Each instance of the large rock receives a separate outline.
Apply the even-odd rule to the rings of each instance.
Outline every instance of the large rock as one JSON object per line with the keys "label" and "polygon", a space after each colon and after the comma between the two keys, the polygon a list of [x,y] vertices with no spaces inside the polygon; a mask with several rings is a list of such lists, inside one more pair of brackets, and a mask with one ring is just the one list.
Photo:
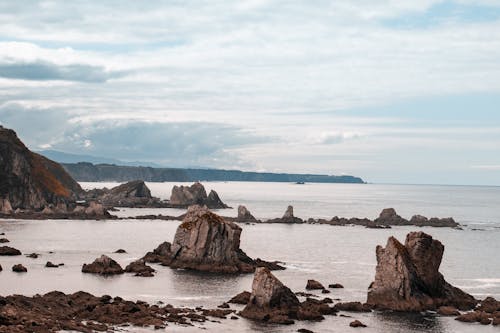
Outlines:
{"label": "large rock", "polygon": [[192,205],[198,205],[202,206],[204,205],[211,209],[228,208],[228,206],[223,203],[216,192],[212,190],[208,197],[204,187],[201,183],[197,182],[190,186],[175,186],[173,187],[170,199],[170,204],[174,206],[183,207],[188,207]]}
{"label": "large rock", "polygon": [[7,246],[1,246],[0,249],[0,256],[15,256],[23,254],[17,249]]}
{"label": "large rock", "polygon": [[371,284],[368,294],[367,303],[377,308],[401,311],[415,311],[434,310],[442,306],[453,306],[465,310],[475,306],[477,302],[472,296],[446,282],[439,269],[444,250],[444,246],[439,241],[434,239],[429,235],[422,232],[412,232],[407,235],[405,245],[401,244],[396,238],[390,237],[385,248],[378,246],[376,250],[377,262],[375,281]]}
{"label": "large rock", "polygon": [[378,218],[374,220],[375,224],[380,225],[408,225],[410,221],[408,221],[397,214],[394,208],[386,208],[384,209],[383,209]]}
{"label": "large rock", "polygon": [[264,265],[262,261],[258,263],[246,255],[240,248],[240,237],[242,229],[237,224],[225,220],[205,207],[191,206],[188,211],[183,221],[178,227],[172,244],[166,242],[162,244],[153,252],[147,253],[143,260],[150,262],[159,262],[170,267],[222,273],[253,272],[255,267]]}
{"label": "large rock", "polygon": [[266,221],[269,223],[301,223],[305,222],[303,220],[299,218],[294,216],[293,210],[293,206],[289,205],[286,210],[282,218],[277,218]]}
{"label": "large rock", "polygon": [[125,272],[120,265],[114,260],[106,255],[102,255],[101,257],[96,259],[93,263],[89,264],[84,264],[82,268],[82,273],[90,273],[102,275],[109,275],[122,274]]}
{"label": "large rock", "polygon": [[293,323],[293,318],[297,318],[297,312],[300,306],[300,302],[295,295],[289,288],[285,286],[266,268],[257,268],[252,285],[252,290],[249,302],[241,312],[240,315],[246,318],[273,323],[289,324]]}
{"label": "large rock", "polygon": [[0,212],[4,213],[18,209],[33,209],[40,210],[50,204],[56,204],[60,202],[72,202],[82,190],[80,186],[59,164],[29,150],[19,139],[14,131],[5,128],[0,126],[0,178]]}
{"label": "large rock", "polygon": [[258,221],[250,212],[245,206],[241,205],[239,205],[238,208],[238,214],[236,220],[236,221],[241,222],[258,222]]}

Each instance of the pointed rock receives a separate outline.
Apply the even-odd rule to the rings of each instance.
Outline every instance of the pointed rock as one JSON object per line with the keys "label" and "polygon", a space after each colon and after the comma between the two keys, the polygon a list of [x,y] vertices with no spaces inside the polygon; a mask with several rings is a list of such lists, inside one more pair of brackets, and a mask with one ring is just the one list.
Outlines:
{"label": "pointed rock", "polygon": [[405,245],[401,244],[396,238],[390,237],[385,248],[378,246],[376,250],[377,262],[375,281],[371,284],[368,294],[367,303],[377,308],[401,311],[415,311],[434,310],[442,306],[454,306],[460,309],[465,310],[473,308],[477,302],[472,296],[450,285],[439,272],[439,268],[444,250],[444,246],[439,241],[434,239],[429,235],[422,232],[412,232],[407,235]]}
{"label": "pointed rock", "polygon": [[121,266],[114,260],[106,255],[102,255],[101,257],[96,259],[93,263],[89,264],[84,264],[82,268],[82,273],[90,273],[102,275],[108,275],[123,274],[123,270]]}
{"label": "pointed rock", "polygon": [[238,213],[236,221],[241,222],[258,222],[258,221],[250,212],[245,206],[241,205],[239,205],[238,208]]}

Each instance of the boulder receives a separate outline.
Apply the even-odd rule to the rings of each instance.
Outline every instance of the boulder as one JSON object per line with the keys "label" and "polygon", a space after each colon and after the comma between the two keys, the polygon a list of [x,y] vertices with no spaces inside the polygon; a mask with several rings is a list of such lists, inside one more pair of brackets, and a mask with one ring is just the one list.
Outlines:
{"label": "boulder", "polygon": [[266,221],[269,223],[304,223],[304,221],[303,220],[299,218],[294,216],[293,210],[293,206],[289,205],[286,210],[282,218],[277,218]]}
{"label": "boulder", "polygon": [[367,327],[367,326],[358,320],[356,320],[352,321],[349,325],[351,327],[357,328],[358,327]]}
{"label": "boulder", "polygon": [[332,284],[329,284],[328,288],[336,289],[340,288],[344,288],[344,286],[340,284],[336,283]]}
{"label": "boulder", "polygon": [[221,273],[248,273],[254,271],[257,263],[246,255],[240,248],[240,235],[242,230],[237,224],[225,220],[205,207],[191,206],[188,211],[183,221],[178,227],[172,244],[165,242],[154,251],[147,254],[143,259],[147,262],[159,262],[172,268],[179,268]]}
{"label": "boulder", "polygon": [[171,193],[170,202],[171,205],[181,207],[188,207],[192,205],[198,205],[202,206],[204,205],[211,209],[228,208],[228,206],[223,203],[220,198],[216,192],[212,190],[208,197],[204,187],[201,183],[197,182],[189,186],[174,186]]}
{"label": "boulder", "polygon": [[357,312],[371,312],[371,308],[373,308],[368,304],[364,304],[360,302],[346,302],[342,303],[338,303],[334,305],[334,309],[338,311]]}
{"label": "boulder", "polygon": [[12,269],[13,272],[23,273],[27,272],[27,268],[25,267],[21,264],[17,264],[13,266]]}
{"label": "boulder", "polygon": [[145,264],[144,260],[137,260],[133,262],[126,266],[125,271],[127,273],[135,273],[136,276],[148,277],[152,277],[155,271],[152,267]]}
{"label": "boulder", "polygon": [[307,281],[306,288],[308,290],[323,290],[325,289],[323,285],[319,282],[311,279]]}
{"label": "boulder", "polygon": [[101,257],[96,259],[93,263],[89,264],[84,264],[82,267],[82,273],[90,273],[102,275],[108,275],[123,274],[123,270],[121,266],[114,260],[106,255],[102,255]]}
{"label": "boulder", "polygon": [[60,266],[55,264],[54,264],[50,261],[48,261],[45,266],[45,267],[50,268],[57,268]]}
{"label": "boulder", "polygon": [[8,239],[4,238],[0,238],[0,243],[7,243],[10,241]]}
{"label": "boulder", "polygon": [[405,245],[401,244],[396,238],[390,237],[385,248],[378,246],[376,250],[377,262],[375,280],[369,288],[367,303],[377,308],[401,311],[417,311],[434,310],[442,306],[454,306],[462,310],[472,309],[478,303],[472,296],[449,284],[439,272],[439,268],[444,250],[444,246],[439,241],[434,239],[429,235],[422,232],[410,232],[406,238]]}
{"label": "boulder", "polygon": [[239,294],[235,296],[228,301],[228,303],[241,304],[248,304],[249,301],[251,296],[251,293],[247,291],[244,291]]}
{"label": "boulder", "polygon": [[285,286],[266,268],[257,268],[255,274],[252,286],[252,290],[249,302],[239,314],[243,317],[260,321],[266,321],[271,323],[292,324],[298,310],[300,303],[296,296],[289,288]]}
{"label": "boulder", "polygon": [[12,256],[21,255],[22,253],[18,250],[14,248],[7,246],[1,246],[0,249],[0,256]]}
{"label": "boulder", "polygon": [[236,220],[236,221],[241,222],[258,222],[258,221],[250,212],[245,206],[241,205],[239,205],[238,208],[238,214]]}
{"label": "boulder", "polygon": [[378,218],[374,220],[375,224],[380,225],[408,225],[410,221],[408,221],[397,214],[394,208],[386,208],[384,209],[383,209]]}
{"label": "boulder", "polygon": [[457,308],[456,308],[452,306],[442,306],[438,308],[437,312],[439,315],[446,316],[459,316],[460,314],[460,313]]}
{"label": "boulder", "polygon": [[0,266],[0,271],[4,270],[3,269],[1,265]]}

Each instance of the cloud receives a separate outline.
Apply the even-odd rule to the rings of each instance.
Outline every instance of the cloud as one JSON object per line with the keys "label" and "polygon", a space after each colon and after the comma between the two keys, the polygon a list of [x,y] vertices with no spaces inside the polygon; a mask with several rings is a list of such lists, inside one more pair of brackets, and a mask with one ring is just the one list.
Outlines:
{"label": "cloud", "polygon": [[79,64],[67,65],[57,65],[49,62],[37,61],[39,62],[23,63],[0,63],[0,77],[15,79],[42,81],[51,80],[74,81],[93,83],[101,83],[113,78],[123,76],[123,73],[117,72],[108,72],[102,67]]}

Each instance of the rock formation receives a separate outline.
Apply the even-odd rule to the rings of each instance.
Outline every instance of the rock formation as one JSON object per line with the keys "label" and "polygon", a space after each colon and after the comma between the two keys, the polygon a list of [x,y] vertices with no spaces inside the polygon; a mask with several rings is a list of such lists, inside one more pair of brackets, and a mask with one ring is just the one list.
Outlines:
{"label": "rock formation", "polygon": [[144,260],[137,260],[133,262],[126,266],[125,271],[127,273],[135,273],[136,276],[148,277],[152,277],[155,270],[151,267],[145,264]]}
{"label": "rock formation", "polygon": [[239,205],[238,208],[238,214],[236,220],[238,222],[259,222],[250,212],[245,206],[241,205]]}
{"label": "rock formation", "polygon": [[3,214],[16,209],[42,209],[49,204],[57,204],[61,202],[65,203],[73,201],[82,190],[80,186],[59,164],[29,150],[19,139],[14,131],[5,128],[0,126],[0,173],[2,176],[0,179],[0,210]]}
{"label": "rock formation", "polygon": [[296,318],[296,314],[300,305],[299,301],[293,292],[289,288],[285,286],[266,268],[257,268],[252,285],[252,290],[249,302],[241,312],[240,315],[246,318],[273,323],[291,324],[293,322],[292,318]]}
{"label": "rock formation", "polygon": [[150,262],[159,262],[172,268],[180,268],[223,273],[246,273],[253,272],[256,266],[267,264],[262,261],[258,263],[246,255],[240,248],[240,236],[242,229],[236,224],[225,220],[204,207],[196,206],[191,206],[188,211],[183,221],[178,227],[172,244],[166,242],[162,244],[153,252],[147,253],[143,260]]}
{"label": "rock formation", "polygon": [[293,206],[289,205],[282,218],[277,218],[266,221],[268,223],[304,223],[304,221],[303,220],[299,218],[294,216],[293,210]]}
{"label": "rock formation", "polygon": [[212,190],[208,196],[204,187],[201,183],[197,182],[190,186],[175,186],[173,187],[170,199],[170,203],[172,206],[183,207],[188,207],[194,205],[206,206],[211,209],[215,209],[228,208],[228,206],[222,202],[217,193]]}
{"label": "rock formation", "polygon": [[308,290],[322,290],[326,288],[319,282],[315,280],[310,279],[307,281],[306,288]]}
{"label": "rock formation", "polygon": [[1,246],[0,249],[0,256],[15,256],[23,254],[17,249],[7,246]]}
{"label": "rock formation", "polygon": [[12,269],[13,272],[21,273],[25,273],[27,272],[27,268],[21,264],[17,264],[13,266]]}
{"label": "rock formation", "polygon": [[410,232],[406,238],[405,245],[401,244],[396,238],[390,237],[385,248],[378,245],[376,249],[377,263],[375,279],[369,289],[367,303],[381,309],[389,309],[399,311],[415,311],[434,310],[442,306],[453,306],[465,310],[474,307],[477,302],[472,296],[446,282],[439,269],[445,247],[437,240],[422,232]]}
{"label": "rock formation", "polygon": [[108,275],[123,274],[124,272],[121,266],[114,260],[106,255],[102,255],[101,257],[96,259],[93,263],[89,264],[84,264],[82,268],[82,273],[90,273],[102,275]]}

